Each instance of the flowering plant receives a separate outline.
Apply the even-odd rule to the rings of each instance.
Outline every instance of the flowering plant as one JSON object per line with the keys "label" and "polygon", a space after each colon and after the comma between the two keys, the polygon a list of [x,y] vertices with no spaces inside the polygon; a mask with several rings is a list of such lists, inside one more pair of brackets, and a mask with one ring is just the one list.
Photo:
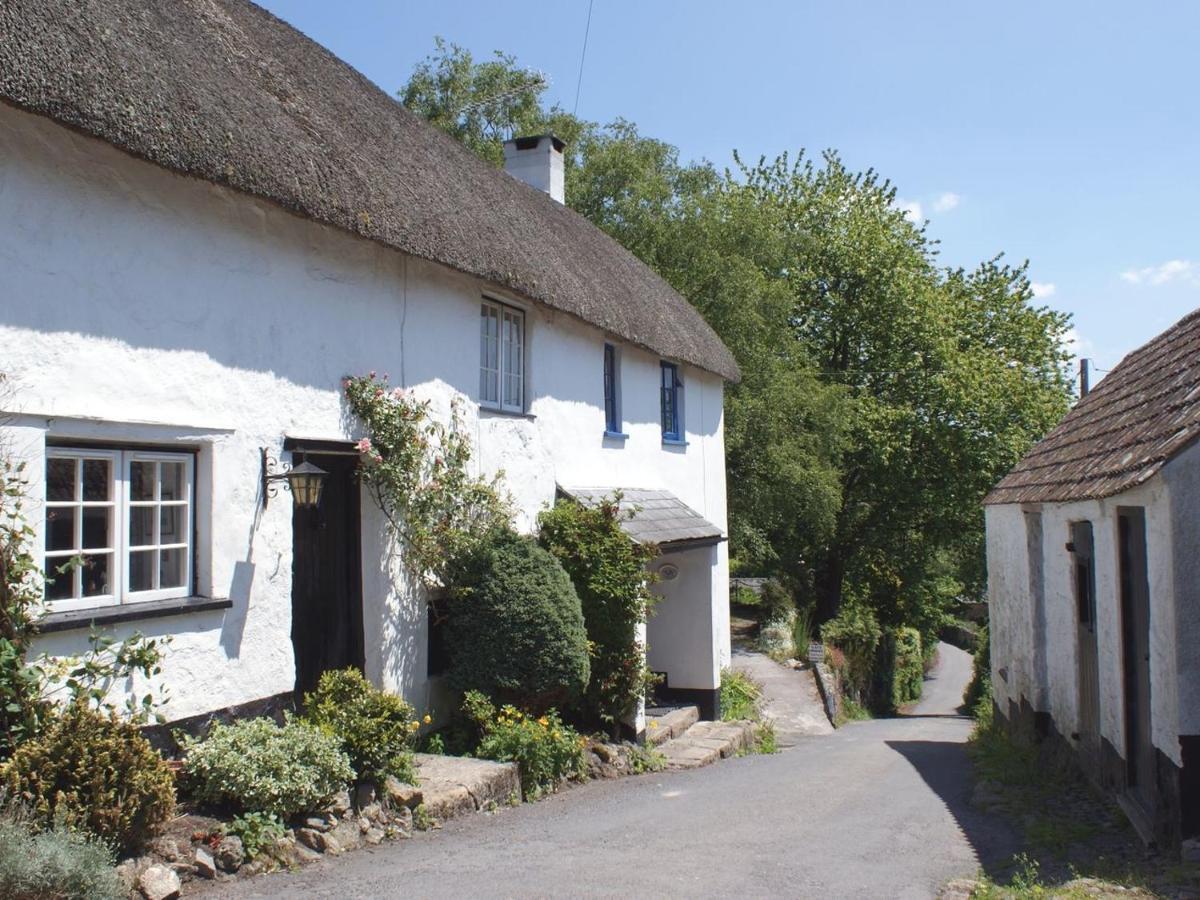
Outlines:
{"label": "flowering plant", "polygon": [[464,695],[463,711],[480,729],[482,737],[474,753],[476,757],[504,762],[516,762],[519,768],[524,799],[531,800],[554,790],[567,778],[582,778],[585,772],[584,751],[587,741],[574,729],[562,723],[557,711],[551,710],[542,716],[534,717],[510,705],[505,705],[498,710],[486,696],[477,691],[469,691]]}
{"label": "flowering plant", "polygon": [[431,418],[429,401],[420,401],[400,388],[388,388],[386,374],[380,379],[374,371],[365,376],[344,378],[343,386],[350,410],[363,422],[369,434],[356,444],[362,458],[361,481],[367,486],[403,545],[405,568],[429,586],[446,586],[447,565],[494,529],[508,527],[512,519],[511,500],[501,487],[502,474],[489,479],[469,474],[467,466],[471,456],[470,439],[461,426],[461,412],[458,400],[453,401],[449,426]]}

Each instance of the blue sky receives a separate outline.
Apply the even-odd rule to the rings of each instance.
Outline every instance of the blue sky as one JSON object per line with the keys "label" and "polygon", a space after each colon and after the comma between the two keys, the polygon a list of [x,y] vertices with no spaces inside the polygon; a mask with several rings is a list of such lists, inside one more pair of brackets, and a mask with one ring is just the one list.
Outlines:
{"label": "blue sky", "polygon": [[[647,134],[677,145],[685,159],[705,158],[726,165],[734,148],[750,159],[787,150],[836,148],[854,168],[872,167],[893,181],[904,204],[928,221],[945,265],[969,266],[1002,251],[1011,262],[1027,259],[1042,302],[1072,313],[1081,351],[1104,369],[1200,304],[1200,52],[1200,3],[928,0],[831,3],[707,0],[594,0],[578,114],[603,123],[624,116]],[[573,107],[589,0],[390,2],[386,0],[268,0],[263,4],[394,94],[441,35],[482,57],[499,48],[550,77],[549,99]]]}

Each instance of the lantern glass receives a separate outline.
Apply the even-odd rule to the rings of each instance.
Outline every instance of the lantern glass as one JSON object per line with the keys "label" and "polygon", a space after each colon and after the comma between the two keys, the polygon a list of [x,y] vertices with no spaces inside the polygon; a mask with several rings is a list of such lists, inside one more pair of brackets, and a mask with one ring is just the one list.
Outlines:
{"label": "lantern glass", "polygon": [[328,473],[307,461],[293,467],[287,474],[287,477],[293,498],[294,505],[299,508],[314,508],[319,505],[325,478]]}

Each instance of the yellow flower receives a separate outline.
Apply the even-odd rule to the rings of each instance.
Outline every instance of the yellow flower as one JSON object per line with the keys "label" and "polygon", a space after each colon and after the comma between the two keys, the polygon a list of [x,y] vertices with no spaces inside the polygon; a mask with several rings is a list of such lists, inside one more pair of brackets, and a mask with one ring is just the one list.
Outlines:
{"label": "yellow flower", "polygon": [[415,731],[415,730],[419,729],[420,725],[419,721],[414,720],[410,724],[410,729]]}
{"label": "yellow flower", "polygon": [[657,728],[659,724],[655,721],[651,721],[648,723],[650,728]]}
{"label": "yellow flower", "polygon": [[539,724],[544,727],[547,727],[549,723],[547,717],[543,716],[538,719]]}
{"label": "yellow flower", "polygon": [[431,716],[427,713],[424,717],[423,721],[425,725],[431,724],[432,720]]}
{"label": "yellow flower", "polygon": [[551,734],[552,738],[557,739],[561,737],[560,733],[557,729],[551,732]]}

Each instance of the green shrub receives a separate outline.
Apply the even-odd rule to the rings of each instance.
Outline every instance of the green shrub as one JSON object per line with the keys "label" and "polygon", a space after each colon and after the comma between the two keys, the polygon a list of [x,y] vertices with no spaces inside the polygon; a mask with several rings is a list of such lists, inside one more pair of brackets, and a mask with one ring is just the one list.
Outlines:
{"label": "green shrub", "polygon": [[897,709],[906,704],[920,699],[924,680],[924,660],[920,632],[913,628],[902,627],[892,630],[889,636],[888,659],[888,675],[891,686],[891,702],[893,707]]}
{"label": "green shrub", "polygon": [[354,772],[337,739],[304,722],[290,719],[282,728],[269,718],[240,720],[230,725],[217,724],[203,740],[183,740],[187,755],[184,768],[186,786],[195,799],[242,812],[259,812],[285,818],[322,808],[354,778]]}
{"label": "green shrub", "polygon": [[745,585],[739,585],[734,588],[730,598],[731,605],[745,607],[758,607],[762,602],[759,594],[749,587]]}
{"label": "green shrub", "polygon": [[633,542],[622,529],[618,495],[588,507],[574,501],[562,501],[539,516],[539,543],[559,561],[569,575],[580,600],[590,652],[590,677],[583,700],[585,719],[604,722],[613,729],[633,711],[640,697],[644,696],[652,677],[645,663],[645,645],[638,637],[638,625],[645,622],[652,598],[646,564],[657,555],[657,547]]}
{"label": "green shrub", "polygon": [[875,614],[868,606],[850,601],[845,604],[838,616],[821,625],[821,635],[823,642],[840,650],[840,665],[837,670],[842,682],[843,694],[860,703],[868,702],[877,672],[877,654],[883,633]]}
{"label": "green shrub", "polygon": [[224,829],[225,833],[238,837],[241,841],[247,857],[253,859],[285,835],[286,831],[284,824],[274,815],[260,812],[250,812],[234,817]]}
{"label": "green shrub", "polygon": [[760,717],[758,705],[761,697],[761,689],[755,681],[745,674],[731,669],[724,669],[721,673],[720,692],[719,697],[721,718],[726,721],[747,720],[756,720]]}
{"label": "green shrub", "polygon": [[25,900],[124,900],[127,894],[113,866],[112,851],[94,836],[60,825],[39,831],[22,821],[19,816],[9,812],[0,816],[0,896]]}
{"label": "green shrub", "polygon": [[10,797],[27,807],[34,823],[46,827],[53,823],[86,829],[121,853],[134,852],[174,810],[174,779],[167,765],[134,725],[77,703],[52,715],[39,736],[20,745],[3,770],[3,783]]}
{"label": "green shrub", "polygon": [[336,737],[360,780],[384,781],[389,774],[407,783],[415,783],[415,769],[412,751],[417,722],[415,710],[400,697],[375,688],[356,668],[324,672],[315,691],[305,696],[305,720],[327,734]]}
{"label": "green shrub", "polygon": [[571,777],[582,778],[585,772],[584,759],[585,740],[572,728],[563,724],[556,711],[551,710],[540,716],[529,715],[511,706],[502,706],[498,712],[487,697],[475,691],[465,694],[463,710],[480,728],[482,737],[474,755],[480,758],[518,763],[524,799],[530,800],[552,791],[564,780]]}
{"label": "green shrub", "polygon": [[964,693],[964,705],[969,713],[979,720],[986,716],[990,719],[992,712],[992,693],[990,659],[990,636],[988,627],[985,625],[979,630],[977,647],[973,661],[973,675]]}
{"label": "green shrub", "polygon": [[763,582],[761,598],[757,611],[759,621],[764,624],[781,621],[789,621],[796,606],[792,593],[777,579],[771,578]]}
{"label": "green shrub", "polygon": [[445,636],[450,655],[449,682],[462,692],[473,690],[537,713],[572,701],[582,695],[589,678],[588,646],[580,602],[568,575],[554,557],[532,539],[509,532],[499,532],[456,561],[450,579],[454,586]]}
{"label": "green shrub", "polygon": [[816,636],[815,627],[814,612],[811,607],[806,606],[798,609],[792,627],[792,637],[797,659],[807,659],[808,648]]}

